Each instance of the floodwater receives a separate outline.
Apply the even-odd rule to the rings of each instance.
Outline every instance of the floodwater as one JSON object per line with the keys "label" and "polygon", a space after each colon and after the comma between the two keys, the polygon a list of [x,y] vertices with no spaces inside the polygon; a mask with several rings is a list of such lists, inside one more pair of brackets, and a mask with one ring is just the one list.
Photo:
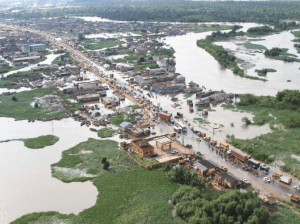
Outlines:
{"label": "floodwater", "polygon": [[57,211],[61,213],[73,213],[77,214],[81,211],[94,205],[97,197],[97,188],[90,182],[64,183],[51,176],[51,169],[50,165],[61,160],[61,152],[70,148],[81,142],[88,140],[88,138],[97,138],[97,133],[89,131],[87,127],[80,127],[80,124],[70,119],[65,119],[61,121],[28,123],[27,121],[16,121],[10,118],[0,118],[0,141],[9,139],[28,138],[37,137],[43,135],[52,134],[61,138],[55,145],[39,149],[30,149],[25,147],[22,141],[16,141],[0,143],[0,178],[1,182],[0,187],[0,224],[8,223],[25,214],[34,212],[49,211]]}
{"label": "floodwater", "polygon": [[[291,63],[266,58],[263,54],[256,53],[254,59],[248,54],[242,59],[255,61],[256,66],[250,70],[248,74],[255,76],[254,69],[273,68],[278,71],[275,73],[269,73],[267,77],[269,81],[265,82],[256,80],[252,80],[240,77],[234,74],[231,70],[222,68],[216,60],[202,48],[197,47],[196,41],[204,38],[212,32],[206,32],[204,33],[189,33],[183,36],[169,37],[166,38],[165,42],[174,48],[176,60],[176,72],[178,72],[185,76],[187,82],[193,81],[204,86],[208,89],[217,90],[223,90],[229,93],[252,93],[258,95],[276,95],[277,92],[286,89],[299,89],[300,79],[299,72],[300,63],[295,62]],[[296,54],[295,49],[292,45],[291,39],[294,39],[293,35],[285,31],[279,34],[263,37],[264,41],[256,41],[252,43],[265,45],[268,48],[276,46],[289,48],[288,52]],[[251,27],[258,25],[253,23],[241,23],[244,32]],[[219,44],[227,48],[236,49],[231,42],[219,42]],[[292,80],[292,82],[287,82],[287,80]]]}

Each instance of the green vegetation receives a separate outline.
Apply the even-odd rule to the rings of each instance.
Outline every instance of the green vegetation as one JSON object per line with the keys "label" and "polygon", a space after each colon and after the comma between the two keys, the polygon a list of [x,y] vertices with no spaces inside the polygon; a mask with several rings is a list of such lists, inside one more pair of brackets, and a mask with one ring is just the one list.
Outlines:
{"label": "green vegetation", "polygon": [[128,106],[132,108],[133,109],[131,110],[140,109],[140,106],[136,105],[129,105],[131,106]]}
{"label": "green vegetation", "polygon": [[38,60],[34,61],[33,64],[39,64],[41,62],[45,61],[47,59],[46,56],[47,55],[52,54],[49,52],[44,52],[46,53],[42,53],[42,57]]}
{"label": "green vegetation", "polygon": [[276,60],[280,60],[288,62],[300,62],[300,59],[294,58],[298,56],[296,55],[287,53],[288,49],[284,48],[273,48],[269,50],[266,50],[264,54],[267,56],[271,56],[272,57]]}
{"label": "green vegetation", "polygon": [[98,129],[97,135],[98,133],[98,137],[105,138],[111,137],[116,134],[117,134],[118,131],[110,128],[103,128],[99,130]]}
{"label": "green vegetation", "polygon": [[189,223],[205,223],[209,224],[214,223],[243,223],[247,224],[262,223],[267,223],[269,216],[268,210],[262,206],[258,197],[249,190],[245,193],[240,192],[239,190],[235,190],[220,192],[207,188],[204,190],[200,190],[196,188],[185,186],[183,186],[174,193],[172,197],[172,203],[175,204],[175,210],[178,215]]}
{"label": "green vegetation", "polygon": [[254,116],[253,121],[253,125],[261,125],[268,124],[272,130],[272,132],[258,136],[252,139],[238,139],[233,136],[228,136],[229,143],[238,148],[248,153],[253,157],[266,163],[270,163],[276,160],[281,160],[287,164],[281,167],[282,170],[296,176],[300,174],[300,166],[299,161],[291,156],[293,154],[300,155],[300,151],[298,141],[298,137],[300,134],[300,119],[299,115],[300,105],[300,94],[298,90],[285,90],[277,93],[276,97],[264,96],[255,96],[251,94],[240,95],[241,102],[236,103],[238,109],[243,111],[252,112]]}
{"label": "green vegetation", "polygon": [[114,60],[116,62],[124,62],[135,63],[140,59],[138,58],[142,57],[146,58],[146,53],[137,53],[132,51],[128,49],[123,49],[125,50],[117,50],[117,52],[120,56],[121,55],[127,54],[127,56],[125,56],[125,57]]}
{"label": "green vegetation", "polygon": [[66,65],[66,62],[65,61],[61,61],[60,58],[62,57],[59,56],[55,58],[51,63],[52,64],[57,64],[58,66],[62,66]]}
{"label": "green vegetation", "polygon": [[[68,215],[63,215],[55,212],[49,213],[42,212],[29,214],[21,217],[11,224],[28,223],[31,221],[36,221],[41,217],[47,217],[47,220],[57,219],[68,223],[84,223],[88,224],[101,223],[111,224],[120,223],[144,223],[145,221],[150,224],[163,223],[168,223],[181,224],[178,218],[172,216],[171,209],[171,205],[168,204],[168,200],[178,188],[177,184],[171,181],[171,179],[163,174],[163,168],[158,168],[151,170],[147,170],[138,166],[127,155],[124,151],[117,149],[118,143],[114,141],[89,139],[88,141],[79,144],[74,147],[63,152],[62,159],[57,163],[52,165],[52,172],[53,176],[65,182],[91,180],[98,190],[97,200],[95,205],[81,212],[77,215],[72,214]],[[57,167],[74,169],[78,169],[82,171],[90,170],[94,174],[87,177],[79,177],[78,172],[72,176],[71,174],[63,174]],[[102,166],[102,157],[106,157],[110,164],[110,170],[104,170]],[[90,153],[81,153],[83,152],[92,152]]]}
{"label": "green vegetation", "polygon": [[104,41],[94,42],[91,41],[91,43],[81,43],[81,45],[83,45],[86,49],[95,50],[105,48],[109,48],[114,46],[123,44],[125,42],[121,41],[117,41],[109,40],[108,41]]}
{"label": "green vegetation", "polygon": [[185,93],[184,96],[184,98],[189,98],[195,94],[196,93]]}
{"label": "green vegetation", "polygon": [[221,46],[214,45],[212,42],[214,41],[223,40],[231,37],[240,36],[244,35],[244,32],[242,32],[236,33],[234,28],[233,30],[228,33],[223,33],[219,31],[215,32],[214,32],[210,35],[207,36],[206,39],[202,39],[197,41],[197,46],[198,46],[204,49],[209,53],[225,68],[232,69],[233,73],[243,77],[255,80],[267,81],[268,80],[262,78],[251,76],[245,74],[243,69],[240,69],[236,61],[236,57],[230,54]]}
{"label": "green vegetation", "polygon": [[[193,32],[198,33],[212,31],[224,30],[228,30],[233,29],[233,26],[226,25],[212,24],[204,24],[198,25],[194,24],[190,24],[191,27],[195,29],[194,31],[193,29]],[[242,28],[242,26],[239,26],[239,28]]]}
{"label": "green vegetation", "polygon": [[248,29],[247,32],[247,33],[251,34],[260,35],[266,35],[270,33],[274,32],[274,29],[268,26],[261,26],[257,27],[253,27]]}
{"label": "green vegetation", "polygon": [[244,1],[240,2],[234,1],[218,2],[204,1],[160,0],[156,0],[143,2],[137,1],[123,1],[120,5],[117,0],[107,1],[100,1],[88,0],[90,1],[76,0],[77,4],[83,3],[85,7],[69,7],[55,8],[47,10],[29,10],[18,13],[7,13],[4,11],[0,13],[0,17],[7,19],[12,18],[19,19],[67,16],[99,16],[113,20],[132,21],[167,21],[190,22],[218,22],[222,21],[227,22],[245,22],[272,23],[284,29],[284,23],[280,20],[297,20],[300,16],[299,8],[300,4],[298,1],[266,1],[260,2]]}
{"label": "green vegetation", "polygon": [[244,45],[246,48],[251,49],[256,49],[263,50],[267,49],[265,46],[256,44],[253,44],[249,42],[247,42],[241,45]]}
{"label": "green vegetation", "polygon": [[201,124],[210,124],[210,122],[205,119],[201,118],[194,118],[195,121],[197,121]]}
{"label": "green vegetation", "polygon": [[25,67],[23,66],[4,66],[4,67],[0,69],[0,74],[6,73],[12,71],[17,70]]}
{"label": "green vegetation", "polygon": [[236,108],[234,105],[230,104],[222,104],[221,107],[224,107],[222,108],[232,110]]}
{"label": "green vegetation", "polygon": [[166,58],[172,58],[175,52],[173,49],[173,48],[169,49],[165,49],[157,50],[152,50],[150,53],[151,56],[158,55],[162,55]]}
{"label": "green vegetation", "polygon": [[51,135],[47,135],[43,136],[40,136],[36,138],[23,139],[24,145],[29,148],[36,149],[41,148],[45,148],[43,147],[54,145],[58,140],[59,142],[59,138],[55,136]]}
{"label": "green vegetation", "polygon": [[154,63],[152,64],[148,64],[138,65],[133,69],[136,70],[141,70],[148,67],[151,69],[159,68],[158,64]]}
{"label": "green vegetation", "polygon": [[268,69],[263,69],[259,70],[257,69],[254,71],[258,73],[258,76],[266,76],[268,72],[276,72],[278,71],[274,69],[270,69],[266,68]]}
{"label": "green vegetation", "polygon": [[131,153],[131,154],[136,160],[142,164],[146,165],[150,165],[150,166],[152,165],[159,164],[159,161],[158,161],[154,159],[148,159],[144,157],[142,157],[138,154],[134,152]]}
{"label": "green vegetation", "polygon": [[113,117],[110,117],[109,120],[111,123],[112,124],[116,126],[119,126],[119,124],[125,121],[128,121],[132,123],[132,124],[136,124],[135,117],[139,116],[142,117],[144,116],[140,114],[131,115],[127,115],[124,111],[124,113],[121,113]]}
{"label": "green vegetation", "polygon": [[274,224],[278,224],[295,223],[300,223],[300,218],[299,214],[298,214],[294,212],[288,207],[284,205],[281,204],[277,206],[278,211],[272,214],[269,219],[268,222],[269,223]]}
{"label": "green vegetation", "polygon": [[39,74],[41,74],[41,71],[37,71],[33,72],[29,71],[24,71],[26,72],[18,72],[14,74],[12,74],[6,77],[1,78],[0,81],[0,88],[11,88],[17,85],[17,82],[21,82],[24,83],[26,78],[27,78],[34,75],[40,75],[38,76],[43,77]]}
{"label": "green vegetation", "polygon": [[[15,93],[14,95],[17,99],[17,101],[12,101],[12,96],[4,96],[0,97],[1,102],[0,105],[0,117],[12,117],[18,120],[22,120],[32,118],[36,118],[40,117],[49,118],[66,115],[70,111],[79,108],[81,104],[77,103],[70,103],[64,98],[62,93],[55,88],[41,88],[28,91],[24,91],[19,93]],[[41,97],[48,94],[54,94],[60,97],[62,101],[63,109],[59,110],[56,108],[50,106],[46,107],[40,107],[36,108],[29,105],[34,101],[34,97]]]}

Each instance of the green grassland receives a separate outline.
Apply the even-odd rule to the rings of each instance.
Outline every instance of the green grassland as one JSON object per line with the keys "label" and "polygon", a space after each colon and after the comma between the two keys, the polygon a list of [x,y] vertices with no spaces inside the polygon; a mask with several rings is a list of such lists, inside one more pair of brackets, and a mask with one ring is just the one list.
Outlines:
{"label": "green grassland", "polygon": [[98,137],[105,138],[111,137],[116,134],[117,134],[118,131],[110,128],[103,128],[101,129],[97,132],[98,136]]}
{"label": "green grassland", "polygon": [[152,165],[159,164],[159,162],[158,161],[154,159],[150,159],[150,160],[143,157],[142,157],[136,153],[134,152],[131,153],[131,154],[136,160],[142,164],[147,165]]}
{"label": "green grassland", "polygon": [[16,82],[20,82],[21,80],[31,76],[34,75],[40,75],[40,77],[43,77],[39,74],[41,74],[41,71],[35,71],[33,72],[29,71],[25,71],[23,72],[18,72],[14,74],[12,74],[6,77],[1,78],[0,81],[0,88],[11,88],[18,84],[16,84]]}
{"label": "green grassland", "polygon": [[[34,213],[23,216],[11,223],[13,224],[30,223],[42,223],[41,220],[49,220],[48,223],[53,223],[52,219],[67,223],[83,223],[90,224],[101,223],[110,224],[133,223],[142,223],[155,224],[159,223],[174,224],[181,224],[178,218],[172,216],[171,207],[168,202],[174,192],[178,189],[179,185],[171,181],[169,177],[165,176],[162,168],[147,170],[138,166],[127,155],[124,151],[117,149],[117,142],[106,140],[101,140],[89,139],[89,140],[63,152],[62,159],[57,163],[52,165],[53,176],[66,182],[73,181],[83,181],[84,179],[76,178],[68,179],[57,175],[53,170],[54,165],[67,168],[75,168],[86,170],[95,169],[99,172],[93,177],[89,178],[97,188],[98,192],[97,200],[95,205],[81,212],[77,215],[72,214],[65,215],[54,212],[48,212]],[[101,157],[107,157],[114,172],[102,170]],[[92,153],[80,153],[82,150],[87,151],[92,151]]]}
{"label": "green grassland", "polygon": [[59,139],[57,136],[50,135],[46,135],[44,136],[40,136],[36,138],[33,138],[23,139],[24,145],[29,148],[36,149],[40,148],[44,148],[44,147],[53,145],[60,140]]}
{"label": "green grassland", "polygon": [[6,73],[12,71],[17,70],[25,67],[23,66],[6,66],[1,69],[0,70],[0,74]]}
{"label": "green grassland", "polygon": [[81,43],[81,45],[83,45],[86,49],[95,50],[105,48],[107,48],[123,44],[125,42],[121,41],[116,41],[111,40],[107,41],[103,41],[87,43]]}
{"label": "green grassland", "polygon": [[[0,105],[0,117],[11,117],[17,120],[22,120],[32,118],[44,117],[45,118],[51,118],[64,115],[68,112],[75,109],[79,108],[81,104],[77,103],[69,103],[64,97],[62,93],[57,90],[57,88],[41,88],[32,90],[28,91],[25,91],[8,96],[4,96],[0,97],[1,102]],[[58,93],[61,97],[65,106],[63,110],[59,111],[55,108],[47,107],[40,107],[36,108],[29,105],[34,101],[34,97],[41,97],[52,93]],[[13,101],[12,98],[14,95],[17,99],[17,101]]]}
{"label": "green grassland", "polygon": [[267,76],[267,73],[272,72],[277,72],[277,70],[273,69],[265,68],[267,69],[260,69],[262,70],[257,69],[254,71],[258,73],[258,76]]}
{"label": "green grassland", "polygon": [[144,116],[140,114],[132,115],[128,115],[125,113],[121,113],[113,117],[110,117],[109,120],[111,123],[112,124],[116,126],[119,126],[119,124],[125,121],[128,121],[132,123],[132,124],[136,124],[135,117],[139,116],[142,117]]}
{"label": "green grassland", "polygon": [[241,45],[243,45],[247,48],[250,49],[254,49],[263,50],[267,49],[265,46],[256,44],[252,44],[251,42],[247,42],[243,44]]}
{"label": "green grassland", "polygon": [[129,105],[131,106],[128,106],[132,108],[133,109],[131,110],[140,109],[140,106],[136,105]]}

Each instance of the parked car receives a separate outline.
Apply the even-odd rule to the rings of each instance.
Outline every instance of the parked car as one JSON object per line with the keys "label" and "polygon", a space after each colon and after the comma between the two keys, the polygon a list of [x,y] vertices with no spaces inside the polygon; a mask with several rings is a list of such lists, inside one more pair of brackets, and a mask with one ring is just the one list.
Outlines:
{"label": "parked car", "polygon": [[199,151],[195,152],[199,155],[201,155],[201,152]]}
{"label": "parked car", "polygon": [[242,179],[242,183],[243,181],[246,185],[250,186],[252,184],[246,179]]}
{"label": "parked car", "polygon": [[263,177],[263,180],[266,182],[270,183],[271,179],[268,177]]}
{"label": "parked car", "polygon": [[249,168],[246,166],[241,167],[246,171],[249,171]]}
{"label": "parked car", "polygon": [[170,153],[175,154],[179,152],[176,150],[172,150],[172,152]]}
{"label": "parked car", "polygon": [[295,185],[294,188],[298,191],[300,191],[300,187],[297,185]]}
{"label": "parked car", "polygon": [[154,153],[149,156],[151,157],[155,157],[159,155],[156,153]]}

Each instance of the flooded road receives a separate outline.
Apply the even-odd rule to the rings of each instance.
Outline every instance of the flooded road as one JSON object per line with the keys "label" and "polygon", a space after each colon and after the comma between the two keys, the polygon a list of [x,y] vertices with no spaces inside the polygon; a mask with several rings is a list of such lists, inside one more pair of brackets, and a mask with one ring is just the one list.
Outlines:
{"label": "flooded road", "polygon": [[30,149],[25,147],[23,142],[19,141],[0,143],[0,209],[0,224],[8,223],[25,214],[34,212],[47,211],[57,211],[61,213],[77,213],[94,205],[98,194],[96,187],[91,182],[65,183],[51,177],[51,169],[50,165],[61,160],[61,152],[70,148],[81,142],[88,140],[88,137],[97,138],[97,133],[89,131],[88,127],[80,127],[80,124],[70,119],[65,119],[61,121],[28,123],[27,121],[15,121],[10,118],[0,118],[0,141],[9,139],[30,138],[48,134],[52,134],[60,137],[59,141],[54,145],[40,149]]}

